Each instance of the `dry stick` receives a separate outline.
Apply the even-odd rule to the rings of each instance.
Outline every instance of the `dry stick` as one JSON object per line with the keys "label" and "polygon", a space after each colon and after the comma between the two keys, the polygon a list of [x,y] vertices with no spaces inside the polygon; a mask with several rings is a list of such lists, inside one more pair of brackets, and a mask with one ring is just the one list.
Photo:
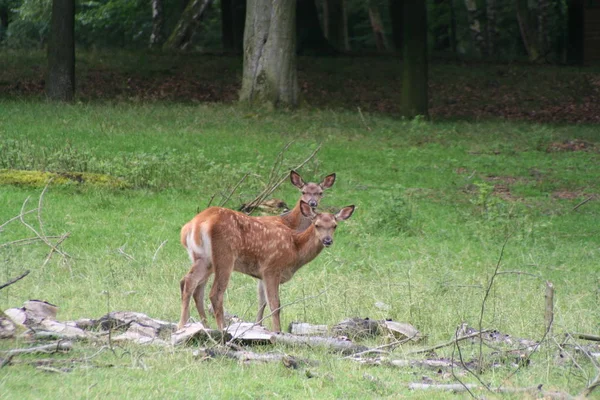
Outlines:
{"label": "dry stick", "polygon": [[[457,340],[455,340],[452,352],[451,359],[452,363],[451,368],[451,372],[454,379],[459,382],[459,383],[473,398],[477,398],[471,391],[467,384],[466,384],[456,375],[454,367],[454,353],[455,349],[458,350],[459,358],[461,364],[464,369],[475,376],[489,391],[489,387],[483,383],[479,377],[471,372],[471,371],[466,365],[463,359],[461,350]],[[455,336],[457,335],[460,328],[457,328],[456,331]],[[481,335],[480,338],[481,341]]]}
{"label": "dry stick", "polygon": [[39,197],[38,201],[37,214],[37,218],[39,226],[40,231],[44,237],[46,237],[41,216],[42,205],[44,196],[50,184],[54,179],[54,176],[47,181],[47,182]]}
{"label": "dry stick", "polygon": [[481,329],[482,331],[483,318],[485,311],[485,306],[496,276],[497,276],[498,272],[503,256],[506,245],[511,235],[507,235],[501,249],[499,257],[493,274],[490,280],[487,288],[482,302],[480,315],[478,328],[479,328],[480,335],[478,369],[480,374],[483,363],[483,339],[481,335],[482,334]]}
{"label": "dry stick", "polygon": [[374,348],[366,350],[362,352],[356,353],[349,356],[343,357],[346,358],[354,358],[365,354],[372,353],[377,353],[381,351],[383,349],[388,347],[392,347],[404,344],[414,339],[417,335],[417,334],[414,335],[410,337],[409,337],[386,344],[378,346]]}
{"label": "dry stick", "polygon": [[[0,226],[0,232],[2,231],[5,226],[14,221],[19,219],[21,216],[21,214],[20,214],[16,216],[12,218],[11,218],[5,222],[1,225]],[[35,209],[33,209],[22,213],[22,215],[26,215],[38,211]]]}
{"label": "dry stick", "polygon": [[157,255],[160,250],[168,241],[168,239],[166,240],[164,240],[159,246],[155,252],[152,259],[152,264],[150,265],[154,265],[154,264],[156,260]]}
{"label": "dry stick", "polygon": [[545,320],[545,327],[546,331],[550,333],[553,324],[554,316],[554,287],[551,282],[547,281],[546,283],[545,302],[545,315],[544,313]]}
{"label": "dry stick", "polygon": [[592,195],[586,199],[581,202],[572,209],[572,211],[576,211],[577,209],[585,204],[591,200],[596,196]]}
{"label": "dry stick", "polygon": [[25,221],[23,217],[24,215],[23,211],[30,197],[27,197],[22,206],[20,215],[19,215],[21,223],[24,225],[33,232],[46,244],[52,249],[59,254],[65,258],[69,258],[69,255],[61,251],[44,236],[43,236],[32,226]]}
{"label": "dry stick", "polygon": [[[34,242],[43,240],[38,237],[31,237],[33,238],[29,238],[21,239],[17,240],[1,244],[0,243],[0,248],[12,246],[10,245],[28,245]],[[47,236],[48,239],[57,239],[62,238],[62,236]]]}
{"label": "dry stick", "polygon": [[367,130],[367,131],[371,131],[371,129],[366,122],[366,121],[363,115],[362,111],[360,107],[357,107],[359,115],[360,115],[361,121],[362,121],[364,125]]}
{"label": "dry stick", "polygon": [[[60,244],[70,236],[70,233],[64,233],[56,243],[55,245],[56,247],[60,245]],[[49,262],[54,251],[54,248],[52,248],[49,253],[44,262],[42,265],[42,268]],[[69,265],[69,269],[72,275],[72,271]]]}
{"label": "dry stick", "polygon": [[580,333],[569,333],[569,335],[580,339],[592,341],[600,341],[600,336],[588,334]]}
{"label": "dry stick", "polygon": [[588,397],[596,388],[600,387],[600,370],[592,382],[588,384],[588,386],[580,393],[579,397]]}
{"label": "dry stick", "polygon": [[10,280],[7,282],[1,285],[0,286],[0,290],[4,288],[13,284],[22,279],[30,273],[30,272],[31,271],[27,270],[19,276]]}
{"label": "dry stick", "polygon": [[[287,180],[289,175],[287,174],[282,178],[274,185],[270,187],[265,188],[255,199],[248,203],[249,208],[254,207],[259,204],[268,196],[274,192],[281,184]],[[294,170],[298,170],[312,159],[321,148],[323,144],[319,144],[315,150],[310,154],[308,158],[304,160],[304,161],[294,168]]]}
{"label": "dry stick", "polygon": [[246,173],[230,191],[229,193],[220,204],[221,207],[223,207],[229,200],[233,194],[237,189],[245,180],[249,175],[249,173]]}
{"label": "dry stick", "polygon": [[407,355],[414,354],[424,353],[432,351],[441,348],[453,345],[458,342],[467,339],[475,337],[480,335],[480,334],[488,332],[490,330],[486,329],[479,332],[474,332],[470,334],[456,338],[450,341],[440,344],[427,348],[415,350],[406,353]]}

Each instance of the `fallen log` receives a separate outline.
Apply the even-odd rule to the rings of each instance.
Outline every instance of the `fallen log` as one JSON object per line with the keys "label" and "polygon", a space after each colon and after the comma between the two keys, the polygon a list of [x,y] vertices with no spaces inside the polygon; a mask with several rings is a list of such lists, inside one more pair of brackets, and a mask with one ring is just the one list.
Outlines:
{"label": "fallen log", "polygon": [[3,352],[3,354],[7,356],[11,356],[23,354],[51,353],[62,352],[66,352],[72,350],[72,342],[68,341],[60,341],[55,343],[39,346],[28,348],[14,349]]}
{"label": "fallen log", "polygon": [[368,348],[364,346],[356,344],[348,340],[310,336],[308,337],[281,333],[281,334],[273,334],[270,340],[272,344],[283,344],[293,346],[305,345],[305,346],[325,348],[335,352],[339,352],[345,355],[348,355],[368,350]]}

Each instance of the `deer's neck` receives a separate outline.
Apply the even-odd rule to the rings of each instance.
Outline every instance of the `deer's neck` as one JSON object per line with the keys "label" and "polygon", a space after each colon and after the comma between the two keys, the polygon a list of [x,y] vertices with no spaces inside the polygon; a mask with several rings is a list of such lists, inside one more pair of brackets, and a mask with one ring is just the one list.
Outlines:
{"label": "deer's neck", "polygon": [[281,216],[284,224],[290,228],[299,232],[306,230],[311,224],[311,220],[303,215],[300,208],[300,199],[298,201],[293,209],[287,213]]}
{"label": "deer's neck", "polygon": [[296,247],[298,251],[298,261],[300,267],[313,260],[323,249],[323,245],[316,235],[315,227],[311,224],[308,228],[294,236]]}

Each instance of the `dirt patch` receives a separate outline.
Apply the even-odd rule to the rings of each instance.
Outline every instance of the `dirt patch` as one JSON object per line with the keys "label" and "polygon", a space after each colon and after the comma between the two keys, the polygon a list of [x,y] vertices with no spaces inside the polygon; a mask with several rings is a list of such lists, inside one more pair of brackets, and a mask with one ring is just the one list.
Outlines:
{"label": "dirt patch", "polygon": [[565,152],[588,151],[597,151],[596,147],[593,143],[578,139],[573,139],[571,140],[566,140],[562,142],[554,142],[550,143],[546,149],[546,152],[550,153],[555,152]]}

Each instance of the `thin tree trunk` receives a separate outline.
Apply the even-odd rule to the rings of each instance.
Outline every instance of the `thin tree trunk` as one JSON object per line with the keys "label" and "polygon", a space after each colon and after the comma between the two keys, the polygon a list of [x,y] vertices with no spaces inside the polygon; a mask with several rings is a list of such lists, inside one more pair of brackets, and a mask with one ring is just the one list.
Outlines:
{"label": "thin tree trunk", "polygon": [[450,46],[450,33],[449,20],[444,17],[450,13],[446,12],[449,11],[451,0],[434,0],[433,16],[432,19],[437,16],[438,21],[437,22],[433,29],[433,49],[441,51],[447,50]]}
{"label": "thin tree trunk", "polygon": [[389,0],[389,11],[391,23],[392,31],[392,39],[394,47],[397,52],[401,54],[403,47],[403,0]]}
{"label": "thin tree trunk", "polygon": [[221,0],[221,7],[222,29],[222,45],[225,50],[236,51],[241,51],[243,47],[243,38],[245,22],[245,17],[246,5],[245,0]]}
{"label": "thin tree trunk", "polygon": [[419,0],[404,0],[403,20],[404,32],[402,85],[401,94],[401,109],[403,117],[412,118],[421,115],[428,119],[428,67],[427,44],[427,11],[426,2]]}
{"label": "thin tree trunk", "polygon": [[497,9],[496,0],[486,0],[486,6],[487,28],[487,44],[486,44],[488,55],[495,55],[495,47],[497,40],[498,35],[497,24]]}
{"label": "thin tree trunk", "polygon": [[192,36],[202,18],[212,4],[212,0],[192,0],[187,5],[180,18],[180,19],[175,28],[163,47],[173,49],[184,49],[189,46]]}
{"label": "thin tree trunk", "polygon": [[232,4],[233,0],[221,0],[220,4],[221,18],[221,33],[222,45],[223,49],[228,50],[234,50],[233,27],[233,8]]}
{"label": "thin tree trunk", "polygon": [[530,61],[534,61],[538,59],[540,54],[538,48],[536,44],[536,38],[532,31],[530,27],[529,21],[529,17],[528,0],[516,0],[516,14],[522,40]]}
{"label": "thin tree trunk", "polygon": [[48,47],[48,75],[46,81],[46,94],[49,99],[60,101],[70,101],[73,99],[75,86],[75,51],[74,28],[75,4],[75,0],[53,0],[50,30],[50,37]]}
{"label": "thin tree trunk", "polygon": [[323,5],[323,10],[324,32],[325,36],[331,45],[340,51],[348,51],[350,48],[349,44],[347,20],[346,5],[346,0],[324,0]]}
{"label": "thin tree trunk", "polygon": [[478,13],[477,4],[475,0],[465,0],[465,5],[467,9],[468,13],[469,26],[472,39],[475,46],[480,55],[485,55],[486,52],[485,47],[485,41],[481,31],[481,25],[479,19]]}
{"label": "thin tree trunk", "polygon": [[537,0],[537,6],[538,15],[537,13],[538,33],[538,46],[542,54],[546,54],[548,50],[549,37],[548,28],[548,18],[549,4],[548,0]]}
{"label": "thin tree trunk", "polygon": [[449,0],[450,14],[450,46],[454,55],[457,56],[458,54],[457,48],[458,48],[456,17],[456,12],[454,2],[456,0]]}
{"label": "thin tree trunk", "polygon": [[378,50],[382,52],[387,50],[387,42],[385,38],[385,34],[383,25],[381,15],[375,1],[371,0],[368,3],[368,9],[369,17],[373,33],[375,38],[375,42]]}
{"label": "thin tree trunk", "polygon": [[318,15],[315,0],[297,0],[296,17],[297,47],[298,54],[330,54],[335,53],[335,50],[325,37]]}
{"label": "thin tree trunk", "polygon": [[163,43],[164,39],[163,31],[164,21],[164,17],[162,0],[151,0],[152,10],[152,17],[153,25],[152,32],[150,38],[150,47],[153,48],[159,47]]}
{"label": "thin tree trunk", "polygon": [[6,4],[2,4],[1,6],[0,4],[0,42],[2,41],[5,35],[5,33],[8,27],[9,21],[9,12],[8,8]]}
{"label": "thin tree trunk", "polygon": [[296,0],[248,0],[244,38],[244,61],[242,85],[240,93],[240,101],[260,105],[265,103],[277,107],[295,107],[298,102],[298,89],[296,63]]}

